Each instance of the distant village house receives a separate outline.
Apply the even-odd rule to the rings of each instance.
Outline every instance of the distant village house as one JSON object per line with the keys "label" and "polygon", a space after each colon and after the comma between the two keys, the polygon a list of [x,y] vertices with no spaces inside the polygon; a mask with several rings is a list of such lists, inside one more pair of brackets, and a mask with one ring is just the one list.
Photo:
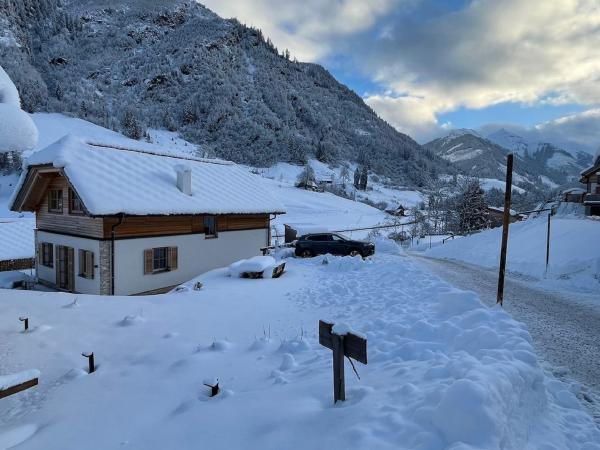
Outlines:
{"label": "distant village house", "polygon": [[591,167],[582,172],[580,182],[586,185],[586,193],[583,199],[583,203],[585,207],[586,215],[595,216],[600,216],[600,155],[597,155],[595,162]]}
{"label": "distant village house", "polygon": [[261,179],[226,161],[179,157],[132,149],[116,148],[104,143],[91,143],[68,136],[31,156],[12,200],[11,210],[36,212],[36,267],[38,282],[61,290],[88,294],[123,295],[163,292],[204,272],[260,253],[259,248],[270,243],[270,215],[285,213],[284,208],[263,186]]}

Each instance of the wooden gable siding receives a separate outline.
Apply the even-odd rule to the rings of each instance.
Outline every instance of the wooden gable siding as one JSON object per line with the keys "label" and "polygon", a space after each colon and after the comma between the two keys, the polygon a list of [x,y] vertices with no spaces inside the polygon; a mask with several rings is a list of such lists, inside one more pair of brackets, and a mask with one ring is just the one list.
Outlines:
{"label": "wooden gable siding", "polygon": [[[204,228],[203,215],[176,215],[172,216],[125,216],[121,224],[117,225],[120,220],[116,217],[110,217],[104,218],[104,224],[103,237],[109,239],[114,225],[115,238],[155,236],[179,234],[203,233]],[[265,229],[269,227],[269,214],[255,214],[251,215],[217,215],[218,232],[258,229]]]}
{"label": "wooden gable siding", "polygon": [[[112,237],[112,229],[115,225],[115,238],[122,238],[156,236],[180,234],[203,233],[204,224],[202,215],[143,216],[125,216],[121,224],[116,226],[119,222],[119,218],[115,216],[105,217],[91,217],[85,214],[69,214],[69,190],[70,186],[67,179],[60,175],[56,175],[44,186],[45,190],[36,209],[36,225],[39,230],[83,236],[99,239],[108,239]],[[217,215],[218,232],[258,229],[265,229],[269,227],[269,214],[253,214],[243,215]],[[48,210],[49,197],[48,192],[54,189],[62,189],[63,207],[62,213],[55,213]]]}
{"label": "wooden gable siding", "polygon": [[[40,230],[49,231],[101,238],[103,235],[103,219],[90,217],[86,215],[77,214],[73,215],[69,214],[69,184],[64,176],[57,176],[49,182],[36,211],[36,227]],[[48,192],[52,189],[61,189],[63,200],[63,213],[48,212]]]}

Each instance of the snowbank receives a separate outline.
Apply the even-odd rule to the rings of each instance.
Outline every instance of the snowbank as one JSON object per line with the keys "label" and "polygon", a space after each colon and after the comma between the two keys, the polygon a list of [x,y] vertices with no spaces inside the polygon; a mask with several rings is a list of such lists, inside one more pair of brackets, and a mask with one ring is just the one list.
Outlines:
{"label": "snowbank", "polygon": [[31,150],[36,146],[38,138],[38,131],[31,117],[25,112],[21,110],[20,99],[18,92],[14,84],[0,65],[0,152],[10,152],[14,151],[19,152]]}
{"label": "snowbank", "polygon": [[37,143],[38,137],[38,131],[33,121],[30,116],[19,108],[10,104],[6,104],[0,103],[0,152],[7,152],[15,151],[20,152],[34,149]]}
{"label": "snowbank", "polygon": [[[598,449],[600,434],[573,394],[576,388],[546,376],[538,364],[528,333],[501,308],[486,308],[474,294],[456,290],[397,254],[379,253],[369,260],[336,258],[341,264],[322,264],[322,258],[289,259],[290,274],[274,282],[254,283],[226,277],[227,269],[219,269],[203,275],[204,290],[150,297],[104,298],[91,296],[20,291],[0,294],[0,330],[7,330],[0,349],[2,368],[44,366],[44,382],[36,390],[36,395],[0,411],[0,442],[8,442],[21,427],[32,426],[32,433],[18,433],[22,449],[79,448],[191,449],[199,446],[214,449],[248,448],[409,449]],[[318,319],[348,324],[368,337],[369,365],[356,364],[361,380],[355,378],[348,363],[346,370],[346,402],[332,405],[331,352],[318,344]],[[39,326],[23,339],[14,331],[16,317],[28,313]],[[97,372],[85,375],[86,360],[80,356],[82,350],[95,351]],[[218,377],[221,393],[211,399],[201,380]],[[119,326],[123,317],[141,315],[146,319],[128,327]],[[78,308],[67,307],[76,297]]]}
{"label": "snowbank", "polygon": [[[585,291],[600,292],[600,221],[571,215],[558,215],[551,218],[550,261],[547,274],[545,269],[547,222],[547,216],[542,216],[510,225],[507,258],[507,270],[545,280],[545,283],[552,282],[553,286]],[[426,252],[427,256],[459,260],[489,268],[498,267],[502,228],[498,227],[459,239],[451,240]]]}
{"label": "snowbank", "polygon": [[8,75],[0,65],[0,104],[10,105],[19,109],[21,108],[20,97],[18,91],[16,87]]}

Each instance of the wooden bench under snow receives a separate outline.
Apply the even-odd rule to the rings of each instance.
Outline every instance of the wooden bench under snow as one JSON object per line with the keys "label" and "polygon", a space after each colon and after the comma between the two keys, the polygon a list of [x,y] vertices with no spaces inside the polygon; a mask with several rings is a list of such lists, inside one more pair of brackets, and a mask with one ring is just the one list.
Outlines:
{"label": "wooden bench under snow", "polygon": [[0,376],[0,399],[17,393],[37,385],[40,374],[39,370],[33,369],[10,375]]}

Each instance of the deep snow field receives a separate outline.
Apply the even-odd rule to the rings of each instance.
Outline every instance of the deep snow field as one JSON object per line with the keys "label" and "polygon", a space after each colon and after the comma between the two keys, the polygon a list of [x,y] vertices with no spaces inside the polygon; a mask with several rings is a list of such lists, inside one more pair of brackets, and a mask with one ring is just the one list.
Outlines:
{"label": "deep snow field", "polygon": [[[229,277],[227,268],[215,270],[185,284],[177,293],[144,297],[101,297],[61,293],[0,290],[0,377],[34,369],[41,371],[39,386],[0,401],[0,448],[37,449],[185,449],[189,448],[332,449],[567,449],[600,450],[600,432],[578,403],[579,385],[560,382],[540,369],[528,332],[502,309],[485,307],[474,294],[456,289],[423,270],[390,241],[379,240],[376,255],[368,260],[346,257],[286,258],[287,272],[279,279],[249,280]],[[384,222],[388,216],[376,208],[329,194],[302,190],[292,187],[300,168],[282,163],[260,173],[289,211],[273,220],[279,234],[285,222],[308,227],[316,225],[333,230],[373,226]],[[344,323],[368,337],[368,366],[356,363],[359,381],[346,361],[346,402],[333,406],[331,352],[318,344],[318,319]],[[40,131],[40,148],[71,131],[115,143],[128,141],[124,137],[83,121],[56,114],[37,114],[33,117]],[[493,255],[497,229],[449,242],[427,252],[446,251],[441,257],[465,257],[480,250]],[[534,254],[540,232],[536,220],[514,225],[509,248]],[[412,206],[422,199],[416,191],[388,190],[382,183],[374,183],[369,199]],[[187,153],[189,144],[166,132],[151,131],[153,142]],[[0,189],[0,217],[16,217],[5,211],[12,179],[5,178]],[[573,228],[574,218],[553,218],[557,237],[561,235],[562,221],[570,220],[564,231],[587,235],[591,229]],[[210,399],[204,381],[218,378],[222,389],[218,396]],[[509,270],[531,270],[531,263],[509,255]],[[89,376],[84,351],[94,351],[98,370]],[[330,175],[328,167],[312,160],[318,179]],[[566,265],[553,255],[567,250],[556,245],[552,258],[558,272]],[[598,254],[589,244],[579,260],[593,260]],[[18,316],[29,316],[31,329],[24,333]],[[414,245],[421,250],[428,247],[427,239]],[[361,239],[368,231],[346,233]],[[204,284],[200,291],[192,289],[197,280]],[[585,246],[583,238],[577,241],[577,248]],[[25,216],[20,225],[33,222]]]}
{"label": "deep snow field", "polygon": [[[542,214],[538,217],[515,223],[510,225],[507,253],[507,272],[532,277],[540,287],[562,290],[572,290],[600,294],[600,220],[568,212],[561,212],[560,207],[558,214],[551,217],[550,249],[550,260],[546,274],[546,256],[547,215]],[[467,237],[448,241],[444,244],[426,250],[425,255],[437,258],[458,260],[488,268],[498,268],[502,228],[498,227],[480,232]]]}
{"label": "deep snow field", "polygon": [[[0,401],[0,450],[22,442],[18,449],[87,449],[281,448],[532,449],[600,449],[600,432],[575,398],[576,388],[546,376],[539,366],[527,332],[502,309],[485,307],[472,293],[459,291],[418,268],[394,243],[378,241],[378,255],[368,260],[346,257],[319,257],[305,260],[287,259],[287,271],[281,278],[252,280],[229,277],[225,268],[198,277],[205,284],[201,291],[192,290],[193,281],[181,292],[148,297],[107,297],[20,291],[0,291],[0,365],[3,374],[40,369],[40,386]],[[346,362],[347,402],[332,405],[331,352],[318,344],[317,327],[319,318],[345,323],[368,337],[368,366],[355,363],[362,379],[358,380]],[[88,376],[82,351],[94,351],[98,370]],[[204,380],[218,378],[223,391],[210,399]],[[28,315],[32,329],[23,333],[19,315]]]}

